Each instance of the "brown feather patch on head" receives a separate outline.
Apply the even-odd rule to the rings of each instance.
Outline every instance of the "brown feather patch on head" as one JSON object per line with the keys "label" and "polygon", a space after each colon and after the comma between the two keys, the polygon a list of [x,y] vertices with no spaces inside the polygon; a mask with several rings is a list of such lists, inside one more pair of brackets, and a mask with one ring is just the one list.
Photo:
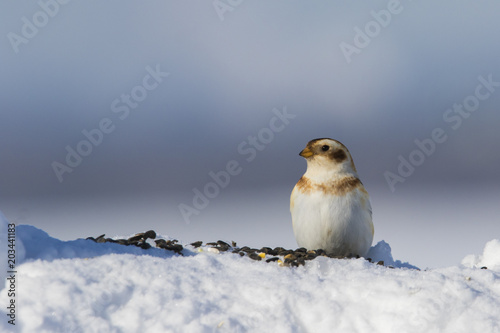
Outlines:
{"label": "brown feather patch on head", "polygon": [[309,193],[313,191],[320,191],[326,194],[331,194],[340,196],[350,192],[358,188],[362,191],[366,192],[361,182],[358,178],[354,177],[346,177],[329,182],[325,183],[315,183],[303,175],[297,183],[296,187],[300,192],[305,193]]}
{"label": "brown feather patch on head", "polygon": [[342,149],[338,149],[334,151],[333,151],[331,155],[330,155],[335,161],[339,163],[347,159],[347,155],[345,151]]}

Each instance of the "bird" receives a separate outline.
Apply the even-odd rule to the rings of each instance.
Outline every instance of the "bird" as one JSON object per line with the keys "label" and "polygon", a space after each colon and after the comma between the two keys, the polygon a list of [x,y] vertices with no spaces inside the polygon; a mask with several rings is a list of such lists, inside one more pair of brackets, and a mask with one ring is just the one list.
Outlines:
{"label": "bird", "polygon": [[290,199],[290,209],[294,234],[298,245],[309,250],[315,250],[322,249],[329,255],[344,257],[349,256],[365,257],[372,245],[374,230],[372,218],[372,210],[368,193],[360,180],[350,152],[345,145],[336,140],[328,138],[318,138],[308,142],[306,147],[298,154],[306,159],[307,165],[306,171],[293,188]]}

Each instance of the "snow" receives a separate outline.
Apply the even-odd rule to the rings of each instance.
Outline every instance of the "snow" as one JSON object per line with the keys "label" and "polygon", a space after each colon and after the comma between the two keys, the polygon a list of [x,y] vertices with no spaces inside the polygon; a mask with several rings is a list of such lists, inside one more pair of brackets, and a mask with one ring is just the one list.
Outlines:
{"label": "snow", "polygon": [[[137,247],[83,240],[61,241],[30,225],[17,225],[17,260],[16,329],[23,332],[500,332],[500,240],[493,240],[487,243],[482,254],[466,256],[461,265],[418,271],[411,264],[392,259],[390,245],[382,241],[372,248],[369,255],[376,261],[383,260],[386,266],[378,265],[362,259],[334,259],[319,257],[299,267],[282,267],[277,263],[257,261],[231,253],[213,253],[206,247],[198,249],[186,245],[182,256],[157,248],[144,250]],[[15,331],[6,318],[7,291],[0,291],[0,332]],[[1,275],[5,279],[6,219],[0,214]]]}
{"label": "snow", "polygon": [[462,264],[468,267],[480,268],[481,267],[488,267],[489,269],[493,269],[500,270],[500,241],[495,239],[487,243],[485,247],[482,255],[468,255],[463,259]]}

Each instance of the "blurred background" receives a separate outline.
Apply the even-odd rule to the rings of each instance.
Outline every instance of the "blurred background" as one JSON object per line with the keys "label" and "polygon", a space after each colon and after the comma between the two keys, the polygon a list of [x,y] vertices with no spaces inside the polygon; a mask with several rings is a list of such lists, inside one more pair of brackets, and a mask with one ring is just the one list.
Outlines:
{"label": "blurred background", "polygon": [[[0,13],[0,208],[11,222],[34,225],[63,240],[104,234],[125,236],[150,229],[183,241],[235,240],[241,245],[296,247],[289,211],[289,193],[305,170],[306,163],[298,154],[309,140],[320,137],[333,137],[349,147],[361,178],[371,196],[376,233],[374,243],[383,239],[391,245],[394,257],[424,268],[457,264],[467,254],[480,253],[486,241],[500,237],[499,208],[500,130],[500,44],[495,39],[500,33],[499,2],[431,1],[310,2],[285,0],[267,1],[146,1],[72,2],[41,0],[37,2],[1,2]],[[429,139],[437,128],[447,137],[425,156],[414,142]],[[209,174],[225,170],[229,161],[236,161],[239,172],[218,185]],[[399,166],[402,159],[417,164],[411,172]],[[389,171],[393,185],[386,180]]]}

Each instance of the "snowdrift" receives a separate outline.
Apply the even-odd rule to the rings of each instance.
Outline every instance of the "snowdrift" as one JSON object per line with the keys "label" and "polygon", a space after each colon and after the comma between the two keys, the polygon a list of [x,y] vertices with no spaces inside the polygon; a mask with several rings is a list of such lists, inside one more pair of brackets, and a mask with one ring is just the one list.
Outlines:
{"label": "snowdrift", "polygon": [[369,255],[376,261],[383,260],[386,266],[377,265],[362,259],[335,259],[319,257],[299,267],[282,267],[276,262],[257,261],[228,252],[212,253],[206,246],[199,248],[186,245],[182,256],[171,251],[155,248],[145,250],[138,247],[87,240],[61,241],[32,226],[19,224],[16,229],[16,326],[8,323],[9,286],[7,260],[7,222],[0,212],[1,277],[6,281],[0,294],[0,332],[280,332],[500,332],[500,241],[494,240],[486,244],[483,254],[466,256],[460,266],[426,270],[420,270],[409,264],[393,259],[388,243],[381,242],[372,248]]}

